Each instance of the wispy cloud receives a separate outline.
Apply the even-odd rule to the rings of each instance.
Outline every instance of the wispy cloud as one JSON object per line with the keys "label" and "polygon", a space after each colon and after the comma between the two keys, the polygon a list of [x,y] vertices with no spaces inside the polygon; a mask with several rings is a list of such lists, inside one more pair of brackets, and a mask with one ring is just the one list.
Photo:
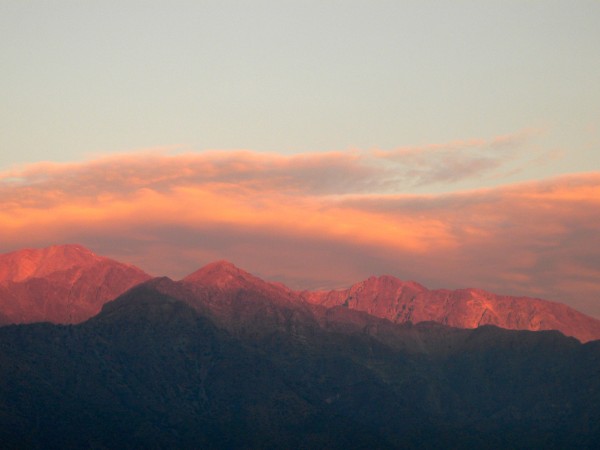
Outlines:
{"label": "wispy cloud", "polygon": [[[411,195],[389,188],[396,180],[396,166],[381,164],[386,158],[421,157],[435,153],[449,154],[451,148],[435,148],[373,155],[368,152],[337,152],[289,156],[246,151],[172,155],[150,154],[121,155],[72,164],[36,164],[0,174],[0,251],[65,242],[80,242],[98,252],[131,262],[154,273],[181,277],[213,259],[226,258],[264,277],[285,281],[296,287],[341,286],[372,274],[385,273],[418,280],[432,287],[474,286],[507,293],[532,295],[569,302],[577,308],[600,316],[600,258],[595,250],[600,248],[600,173],[581,174],[535,182],[440,195]],[[513,136],[478,142],[457,143],[454,148],[463,155],[476,149],[503,157],[522,141]],[[428,174],[435,179],[435,163],[430,164]],[[462,167],[457,160],[452,167]]]}
{"label": "wispy cloud", "polygon": [[499,136],[486,140],[476,139],[411,148],[401,148],[389,151],[382,150],[308,153],[297,155],[286,155],[248,151],[215,151],[170,155],[153,152],[109,156],[79,163],[39,163],[0,173],[0,194],[12,196],[17,191],[24,196],[50,190],[76,192],[82,195],[94,195],[100,192],[122,193],[141,188],[148,188],[161,192],[177,186],[196,185],[211,183],[230,183],[250,189],[272,188],[291,193],[322,195],[331,194],[393,192],[404,191],[415,185],[425,185],[463,180],[484,175],[515,158],[516,154],[536,132],[523,131],[513,135]]}
{"label": "wispy cloud", "polygon": [[522,152],[523,147],[537,135],[540,131],[527,129],[511,135],[497,136],[487,140],[481,139],[464,140],[440,144],[433,144],[417,147],[403,147],[388,151],[378,150],[373,151],[373,157],[387,160],[395,164],[396,171],[406,183],[418,186],[440,183],[450,183],[474,177],[479,178],[515,160]]}
{"label": "wispy cloud", "polygon": [[18,190],[23,193],[46,190],[49,186],[61,190],[77,192],[83,195],[104,192],[123,193],[142,188],[150,188],[157,191],[169,190],[176,186],[199,185],[214,183],[227,183],[251,189],[260,189],[268,187],[301,192],[329,193],[367,190],[383,171],[368,165],[363,156],[355,152],[341,152],[319,153],[287,156],[269,153],[260,153],[248,151],[213,151],[172,156],[153,153],[111,156],[87,162],[66,164],[50,163],[33,164],[18,170],[0,173],[0,188],[5,192]]}

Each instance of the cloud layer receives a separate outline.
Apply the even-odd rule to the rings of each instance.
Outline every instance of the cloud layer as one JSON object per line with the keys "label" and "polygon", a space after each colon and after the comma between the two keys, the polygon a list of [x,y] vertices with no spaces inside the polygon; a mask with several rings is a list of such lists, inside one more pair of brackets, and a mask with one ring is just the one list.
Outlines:
{"label": "cloud layer", "polygon": [[74,241],[86,245],[96,252],[133,263],[154,274],[180,277],[215,259],[226,258],[259,275],[288,283],[295,288],[340,287],[373,274],[389,273],[404,279],[415,279],[430,287],[480,287],[500,293],[531,295],[562,301],[600,318],[600,173],[577,174],[550,180],[439,195],[402,194],[405,186],[450,181],[492,173],[516,158],[514,151],[529,134],[523,134],[484,141],[465,141],[448,145],[388,151],[318,153],[290,156],[242,151],[176,155],[138,154],[114,156],[81,163],[60,164],[40,163],[0,174],[0,251]]}

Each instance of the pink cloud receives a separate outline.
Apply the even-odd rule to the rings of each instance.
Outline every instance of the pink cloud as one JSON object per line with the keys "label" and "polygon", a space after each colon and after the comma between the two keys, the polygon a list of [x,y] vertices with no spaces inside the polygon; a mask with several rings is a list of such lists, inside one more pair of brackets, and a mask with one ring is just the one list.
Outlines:
{"label": "pink cloud", "polygon": [[226,258],[259,275],[289,283],[294,287],[340,287],[373,274],[388,273],[406,279],[414,279],[432,287],[478,287],[501,293],[532,295],[569,303],[580,310],[600,316],[600,259],[596,251],[600,246],[600,173],[589,173],[497,188],[440,195],[408,195],[388,192],[393,179],[388,167],[381,167],[368,155],[356,151],[289,156],[242,151],[179,155],[125,155],[72,164],[37,164],[0,175],[0,251],[65,242],[79,242],[100,253],[133,263],[157,275],[183,276],[211,260]]}

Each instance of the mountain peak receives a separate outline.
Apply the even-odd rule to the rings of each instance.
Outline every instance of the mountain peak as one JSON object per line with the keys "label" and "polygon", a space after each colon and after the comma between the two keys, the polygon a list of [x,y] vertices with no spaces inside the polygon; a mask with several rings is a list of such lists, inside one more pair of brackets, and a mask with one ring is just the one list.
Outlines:
{"label": "mountain peak", "polygon": [[258,283],[264,283],[262,280],[239,268],[229,261],[224,260],[220,260],[208,264],[191,274],[182,279],[183,282],[195,284],[211,285],[221,289],[226,288],[240,288],[247,285],[255,285]]}
{"label": "mountain peak", "polygon": [[382,275],[378,276],[372,276],[358,284],[364,286],[372,286],[379,289],[408,289],[417,292],[427,291],[427,288],[415,281],[409,280],[403,280],[391,275]]}
{"label": "mountain peak", "polygon": [[135,285],[151,277],[136,267],[97,255],[88,249],[78,244],[67,244],[38,249],[25,249],[0,255],[0,309],[10,323],[25,323],[39,321],[49,321],[57,323],[76,323],[85,320],[98,312],[103,304]]}
{"label": "mountain peak", "polygon": [[80,252],[91,255],[95,255],[91,250],[87,248],[80,244],[56,244],[58,245],[53,245],[46,248],[45,250],[53,251],[76,252]]}
{"label": "mountain peak", "polygon": [[229,261],[225,260],[220,260],[213,262],[206,265],[200,270],[202,270],[217,272],[222,272],[233,273],[237,274],[242,272],[246,273],[241,269],[234,264]]}
{"label": "mountain peak", "polygon": [[269,296],[284,297],[289,300],[293,295],[291,290],[285,286],[278,283],[273,283],[266,281],[243,270],[226,260],[220,260],[215,262],[208,264],[195,272],[182,279],[183,284],[192,285],[198,287],[206,287],[219,289],[219,291],[233,293],[239,291],[251,291],[255,293],[259,293],[263,296]]}
{"label": "mountain peak", "polygon": [[24,249],[1,255],[0,256],[0,281],[7,281],[20,282],[33,277],[43,277],[52,273],[71,269],[76,266],[87,266],[103,259],[96,255],[88,249],[78,244],[66,244],[64,245],[54,245],[49,247],[37,249]]}

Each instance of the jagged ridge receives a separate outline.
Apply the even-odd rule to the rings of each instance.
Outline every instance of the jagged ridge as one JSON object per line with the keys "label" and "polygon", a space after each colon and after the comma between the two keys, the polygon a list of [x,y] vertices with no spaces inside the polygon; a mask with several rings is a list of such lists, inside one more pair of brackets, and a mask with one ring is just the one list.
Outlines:
{"label": "jagged ridge", "polygon": [[[170,280],[157,281],[165,292],[177,291],[177,297],[201,309],[209,308],[215,320],[229,321],[233,307],[239,303],[262,305],[257,310],[266,311],[275,304],[308,314],[313,305],[329,308],[336,306],[357,310],[398,323],[432,321],[459,328],[474,328],[484,325],[495,325],[503,328],[538,331],[543,330],[558,330],[583,342],[600,339],[600,321],[561,304],[533,298],[498,295],[477,289],[431,290],[413,281],[403,281],[391,276],[372,277],[347,289],[327,291],[295,292],[280,284],[267,282],[225,261],[218,261],[207,265],[177,282]],[[64,245],[38,250],[27,249],[0,256],[0,324],[45,321],[60,323],[78,323],[96,314],[103,304],[150,277],[138,268],[98,256],[80,245]]]}

